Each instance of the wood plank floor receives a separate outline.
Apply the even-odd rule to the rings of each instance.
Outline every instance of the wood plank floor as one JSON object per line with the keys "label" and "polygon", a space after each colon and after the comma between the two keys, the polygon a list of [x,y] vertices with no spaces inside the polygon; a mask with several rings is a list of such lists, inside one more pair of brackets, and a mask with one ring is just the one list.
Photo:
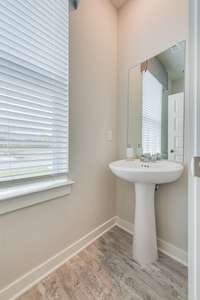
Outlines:
{"label": "wood plank floor", "polygon": [[178,263],[165,255],[161,254],[159,260],[153,264],[142,268],[134,262],[131,255],[132,249],[132,236],[117,227],[115,227],[105,234],[92,244],[43,280],[19,298],[17,300],[113,300],[180,300],[187,299],[187,268]]}

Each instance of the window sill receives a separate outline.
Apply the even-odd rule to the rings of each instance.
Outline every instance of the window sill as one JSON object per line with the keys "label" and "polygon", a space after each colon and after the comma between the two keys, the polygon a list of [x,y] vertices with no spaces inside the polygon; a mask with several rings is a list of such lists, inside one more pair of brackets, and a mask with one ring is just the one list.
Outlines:
{"label": "window sill", "polygon": [[10,186],[6,186],[0,187],[0,215],[8,213],[20,209],[38,204],[44,202],[52,200],[70,194],[71,190],[71,187],[74,182],[70,180],[66,177],[63,176],[55,179],[50,179],[40,180],[29,183],[22,183]]}

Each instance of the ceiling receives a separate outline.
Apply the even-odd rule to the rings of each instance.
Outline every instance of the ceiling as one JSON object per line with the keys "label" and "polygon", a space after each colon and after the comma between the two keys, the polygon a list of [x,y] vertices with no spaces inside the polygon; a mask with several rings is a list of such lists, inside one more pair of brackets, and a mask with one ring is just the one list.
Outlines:
{"label": "ceiling", "polygon": [[173,47],[172,47],[159,55],[157,57],[162,64],[164,65],[167,70],[169,77],[172,80],[176,80],[184,77],[185,61],[185,42],[181,42],[179,43]]}
{"label": "ceiling", "polygon": [[111,0],[112,4],[117,8],[119,8],[126,2],[128,1],[126,0]]}

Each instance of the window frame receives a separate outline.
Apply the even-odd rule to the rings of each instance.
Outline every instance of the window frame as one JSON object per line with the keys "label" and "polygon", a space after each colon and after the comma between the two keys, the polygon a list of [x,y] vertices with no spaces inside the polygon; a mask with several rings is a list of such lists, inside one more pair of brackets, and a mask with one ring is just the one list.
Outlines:
{"label": "window frame", "polygon": [[[35,177],[24,179],[6,181],[0,183],[0,215],[14,211],[23,208],[54,199],[67,195],[71,192],[71,188],[74,181],[70,180],[67,172],[66,174],[46,175],[48,176]],[[69,102],[69,97],[68,100],[68,136],[67,140],[68,154],[68,166],[69,164],[69,157],[70,153],[69,148]],[[69,64],[69,53],[67,59]],[[70,21],[68,17],[68,22]],[[69,11],[70,14],[70,8]]]}

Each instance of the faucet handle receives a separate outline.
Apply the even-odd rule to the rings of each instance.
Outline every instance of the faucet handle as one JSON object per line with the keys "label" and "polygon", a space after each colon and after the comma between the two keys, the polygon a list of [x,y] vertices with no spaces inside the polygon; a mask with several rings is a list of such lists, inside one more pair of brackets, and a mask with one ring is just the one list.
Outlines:
{"label": "faucet handle", "polygon": [[145,154],[141,155],[140,160],[144,162],[150,162],[152,158],[152,155],[149,153],[143,153]]}
{"label": "faucet handle", "polygon": [[158,160],[161,160],[161,154],[159,153],[154,153],[156,154],[152,154],[151,160],[154,162]]}
{"label": "faucet handle", "polygon": [[144,153],[145,158],[148,158],[146,159],[151,160],[152,156],[152,154],[150,153]]}
{"label": "faucet handle", "polygon": [[151,161],[154,162],[158,160],[158,154],[152,154]]}
{"label": "faucet handle", "polygon": [[157,160],[161,160],[162,158],[162,154],[161,153],[157,153]]}

